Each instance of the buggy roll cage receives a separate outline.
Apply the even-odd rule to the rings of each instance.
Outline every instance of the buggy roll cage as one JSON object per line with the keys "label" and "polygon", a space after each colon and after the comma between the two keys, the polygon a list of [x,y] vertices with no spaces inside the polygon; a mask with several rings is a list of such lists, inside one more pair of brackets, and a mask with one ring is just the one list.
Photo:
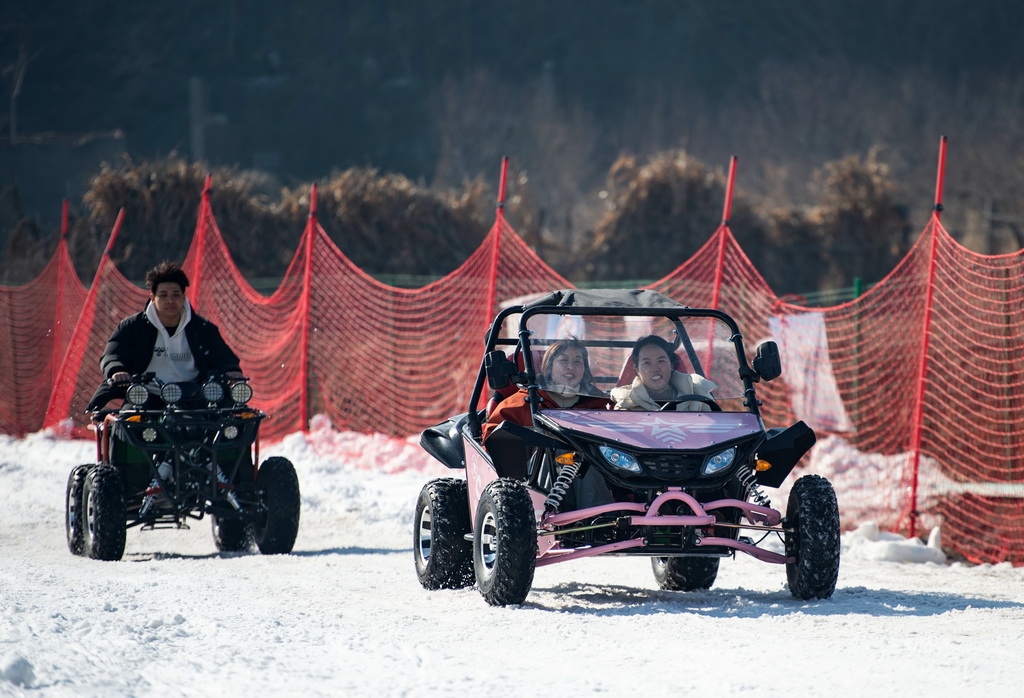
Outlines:
{"label": "buggy roll cage", "polygon": [[[722,311],[681,306],[676,308],[658,307],[622,307],[570,306],[549,304],[531,306],[521,305],[508,307],[499,312],[492,322],[486,338],[484,355],[470,399],[467,420],[471,435],[478,438],[481,434],[481,416],[475,407],[479,402],[496,346],[514,346],[523,349],[523,365],[528,394],[527,401],[534,417],[537,413],[539,385],[531,351],[525,351],[530,345],[529,336],[534,333],[527,328],[527,321],[535,315],[609,316],[635,317],[663,317],[672,321],[676,329],[677,345],[683,347],[693,367],[703,375],[693,346],[682,322],[682,318],[709,318],[722,321],[731,331],[728,341],[733,342],[739,364],[738,373],[744,387],[744,404],[750,412],[760,417],[759,405],[753,385],[761,379],[759,373],[748,364],[739,327],[733,318]],[[518,341],[499,337],[500,330],[506,318],[520,313]],[[591,343],[595,346],[614,346],[633,347],[633,342],[606,340]]]}

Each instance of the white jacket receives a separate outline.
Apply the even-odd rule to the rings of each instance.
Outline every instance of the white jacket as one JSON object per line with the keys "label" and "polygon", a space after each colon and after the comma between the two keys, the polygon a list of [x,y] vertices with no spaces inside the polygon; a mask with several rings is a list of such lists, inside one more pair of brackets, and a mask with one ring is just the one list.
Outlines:
{"label": "white jacket", "polygon": [[[614,409],[619,410],[635,410],[658,411],[661,405],[650,397],[648,392],[638,375],[630,385],[619,386],[611,390],[611,399],[615,402]],[[709,380],[698,375],[674,371],[670,383],[677,395],[696,394],[712,397],[712,391],[717,388],[716,384]],[[675,409],[679,411],[710,411],[710,406],[700,402],[692,401],[678,404]]]}

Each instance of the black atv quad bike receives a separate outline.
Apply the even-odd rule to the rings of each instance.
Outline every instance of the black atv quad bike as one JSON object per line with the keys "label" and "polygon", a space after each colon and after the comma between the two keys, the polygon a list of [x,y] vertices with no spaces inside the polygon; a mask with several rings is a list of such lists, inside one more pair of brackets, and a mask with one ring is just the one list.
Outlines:
{"label": "black atv quad bike", "polygon": [[71,553],[101,560],[120,560],[124,553],[127,529],[188,528],[187,521],[211,517],[214,542],[219,551],[247,551],[254,545],[264,554],[288,553],[292,550],[300,523],[300,492],[293,463],[282,457],[267,458],[257,470],[259,427],[266,414],[247,405],[253,394],[246,380],[234,381],[215,375],[204,383],[161,383],[152,373],[132,377],[121,409],[102,409],[91,414],[97,442],[96,462],[77,466],[70,472],[66,492],[66,536]]}

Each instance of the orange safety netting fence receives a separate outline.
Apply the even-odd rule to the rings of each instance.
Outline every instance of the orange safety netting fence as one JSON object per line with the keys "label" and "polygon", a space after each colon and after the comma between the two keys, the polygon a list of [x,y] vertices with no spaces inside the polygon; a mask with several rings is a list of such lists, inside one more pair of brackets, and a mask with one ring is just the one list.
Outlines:
{"label": "orange safety netting fence", "polygon": [[[783,302],[772,292],[724,222],[699,251],[652,287],[691,306],[719,307],[737,318],[749,347],[768,336],[779,342],[784,362],[783,378],[760,387],[767,427],[804,419],[820,436],[804,467],[826,473],[837,488],[844,521],[850,526],[869,518],[910,535],[942,522],[946,546],[972,561],[1024,563],[1024,420],[1024,381],[1016,364],[1024,355],[1024,255],[980,256],[961,247],[942,226],[938,210],[904,260],[866,295],[834,308],[809,308]],[[235,267],[211,211],[208,181],[185,266],[193,282],[188,295],[197,311],[214,321],[239,355],[256,391],[255,404],[270,414],[263,433],[268,439],[306,428],[312,415],[324,414],[340,429],[406,436],[466,408],[486,328],[498,305],[515,297],[571,286],[527,247],[500,215],[482,245],[455,272],[421,289],[408,290],[382,285],[360,270],[336,247],[317,222],[314,189],[309,220],[281,285],[269,298],[254,291]],[[82,435],[87,425],[84,407],[100,377],[97,363],[106,339],[120,319],[143,308],[148,294],[122,277],[105,252],[88,293],[75,275],[62,242],[49,266],[33,284],[0,290],[0,315],[7,330],[0,351],[0,432],[18,435],[59,423]]]}

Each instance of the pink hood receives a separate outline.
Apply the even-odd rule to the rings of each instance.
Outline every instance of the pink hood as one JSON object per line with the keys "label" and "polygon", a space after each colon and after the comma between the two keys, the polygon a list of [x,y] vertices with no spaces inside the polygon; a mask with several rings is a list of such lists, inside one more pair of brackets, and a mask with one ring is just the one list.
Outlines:
{"label": "pink hood", "polygon": [[667,450],[698,450],[761,432],[762,428],[756,415],[748,413],[696,412],[651,412],[584,410],[545,410],[541,416],[564,428],[585,433],[603,440],[616,441],[624,445],[644,449]]}

